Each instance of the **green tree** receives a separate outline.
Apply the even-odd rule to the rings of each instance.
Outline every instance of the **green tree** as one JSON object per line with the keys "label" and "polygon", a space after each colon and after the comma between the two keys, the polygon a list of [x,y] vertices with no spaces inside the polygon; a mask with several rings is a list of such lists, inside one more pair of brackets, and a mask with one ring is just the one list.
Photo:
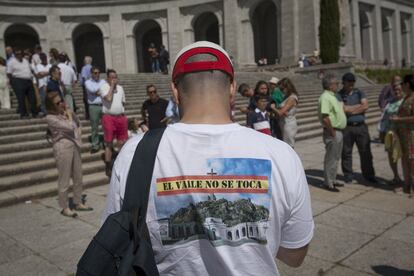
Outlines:
{"label": "green tree", "polygon": [[323,64],[334,63],[338,62],[339,58],[340,38],[340,16],[339,9],[338,0],[320,0],[320,19],[319,32],[320,52],[320,56]]}

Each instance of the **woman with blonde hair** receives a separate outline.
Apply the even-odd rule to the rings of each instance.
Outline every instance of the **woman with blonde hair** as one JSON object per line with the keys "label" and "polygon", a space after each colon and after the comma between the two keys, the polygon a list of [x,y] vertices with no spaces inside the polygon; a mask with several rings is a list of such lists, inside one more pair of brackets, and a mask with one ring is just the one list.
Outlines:
{"label": "woman with blonde hair", "polygon": [[70,178],[72,175],[73,185],[73,201],[75,205],[75,210],[80,211],[89,211],[93,209],[82,203],[82,171],[81,154],[80,150],[81,146],[81,131],[80,122],[76,115],[65,103],[61,98],[58,92],[53,91],[47,93],[45,102],[47,113],[46,119],[53,144],[53,150],[56,161],[58,172],[58,199],[59,205],[62,209],[61,214],[70,217],[77,217],[77,214],[69,208],[68,193]]}
{"label": "woman with blonde hair", "polygon": [[295,141],[295,137],[297,133],[298,128],[297,127],[296,115],[297,111],[298,99],[298,94],[296,89],[292,81],[288,78],[284,78],[278,83],[279,87],[284,95],[284,99],[277,109],[274,103],[271,108],[279,117],[280,126],[282,131],[283,140],[292,147],[294,147]]}

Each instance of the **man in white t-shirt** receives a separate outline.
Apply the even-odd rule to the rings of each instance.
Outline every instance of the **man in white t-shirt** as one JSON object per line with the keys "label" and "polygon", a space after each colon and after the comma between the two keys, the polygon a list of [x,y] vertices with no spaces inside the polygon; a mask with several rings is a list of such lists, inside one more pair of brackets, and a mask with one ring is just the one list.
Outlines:
{"label": "man in white t-shirt", "polygon": [[[275,260],[277,258],[291,266],[299,266],[303,261],[313,234],[314,225],[307,181],[300,159],[290,146],[281,141],[231,122],[230,107],[234,99],[236,86],[233,68],[228,54],[218,44],[202,41],[187,46],[179,52],[172,68],[172,89],[174,98],[180,109],[181,122],[167,126],[160,143],[153,172],[146,220],[158,269],[161,275],[279,275]],[[143,135],[139,135],[128,140],[119,154],[114,166],[103,221],[109,215],[120,210],[124,197],[126,181],[135,149]]]}
{"label": "man in white t-shirt", "polygon": [[40,61],[40,63],[36,65],[35,69],[37,80],[38,78],[38,86],[39,92],[41,99],[41,111],[45,116],[46,114],[45,100],[46,94],[46,90],[47,84],[49,80],[49,71],[51,67],[51,66],[48,62],[46,54],[42,52],[38,54]]}
{"label": "man in white t-shirt", "polygon": [[128,120],[124,113],[125,94],[122,86],[118,85],[118,80],[116,71],[112,69],[107,69],[107,81],[99,88],[99,93],[102,98],[102,111],[103,115],[101,121],[104,134],[105,150],[105,154],[106,176],[111,177],[113,155],[114,151],[113,140],[116,139],[118,143],[119,150],[128,138]]}
{"label": "man in white t-shirt", "polygon": [[65,101],[69,108],[74,111],[74,107],[73,92],[73,87],[77,81],[77,77],[75,72],[72,67],[66,64],[65,65],[66,60],[66,56],[63,53],[59,54],[59,62],[58,67],[60,68],[61,72],[61,80],[64,85],[65,89]]}

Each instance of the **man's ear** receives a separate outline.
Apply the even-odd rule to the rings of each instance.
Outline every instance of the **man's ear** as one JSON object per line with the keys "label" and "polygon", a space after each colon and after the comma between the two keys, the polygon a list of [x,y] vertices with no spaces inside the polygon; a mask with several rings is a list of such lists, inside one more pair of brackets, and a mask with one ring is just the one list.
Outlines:
{"label": "man's ear", "polygon": [[178,105],[179,103],[179,93],[175,83],[173,82],[171,82],[171,85],[172,95],[176,104]]}
{"label": "man's ear", "polygon": [[234,104],[236,96],[236,86],[237,88],[236,80],[233,80],[230,84],[230,88],[229,86],[230,92],[230,103],[233,104]]}

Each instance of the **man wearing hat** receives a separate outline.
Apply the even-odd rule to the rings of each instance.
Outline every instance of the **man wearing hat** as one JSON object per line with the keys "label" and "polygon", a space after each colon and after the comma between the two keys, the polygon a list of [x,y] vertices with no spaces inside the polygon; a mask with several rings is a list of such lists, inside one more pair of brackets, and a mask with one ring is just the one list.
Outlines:
{"label": "man wearing hat", "polygon": [[354,180],[352,165],[352,157],[353,145],[356,144],[359,151],[362,174],[366,180],[373,183],[377,183],[372,161],[372,155],[370,145],[370,137],[367,126],[365,123],[365,112],[368,108],[368,102],[365,93],[359,89],[355,87],[356,76],[350,72],[343,75],[342,79],[343,83],[343,88],[338,92],[337,96],[338,100],[343,102],[345,112],[347,119],[347,125],[343,132],[342,170],[345,178],[345,183],[352,183]]}
{"label": "man wearing hat", "polygon": [[[275,257],[292,266],[298,266],[303,262],[314,228],[307,181],[300,159],[291,147],[277,139],[231,122],[230,107],[234,100],[236,86],[233,66],[227,53],[218,45],[210,42],[200,41],[185,47],[178,53],[173,65],[171,86],[174,99],[180,110],[181,121],[166,128],[160,143],[154,167],[146,219],[159,272],[164,275],[279,275]],[[114,166],[103,219],[120,209],[123,201],[127,176],[135,149],[143,136],[138,134],[126,143],[119,154]]]}

